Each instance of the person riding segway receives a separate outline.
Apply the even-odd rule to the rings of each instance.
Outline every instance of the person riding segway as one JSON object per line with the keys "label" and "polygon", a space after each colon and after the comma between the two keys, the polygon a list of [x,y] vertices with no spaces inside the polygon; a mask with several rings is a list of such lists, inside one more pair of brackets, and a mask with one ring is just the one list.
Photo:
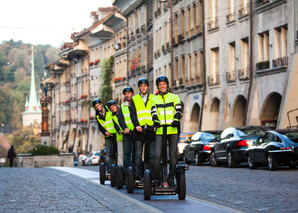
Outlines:
{"label": "person riding segway", "polygon": [[99,129],[104,136],[105,137],[106,155],[106,162],[100,164],[99,171],[100,176],[99,179],[101,184],[105,184],[105,180],[110,180],[110,171],[112,163],[112,161],[115,161],[116,151],[116,137],[117,131],[116,131],[112,117],[112,112],[111,112],[106,108],[108,107],[104,107],[100,99],[95,99],[91,102],[96,111],[96,118],[98,122],[98,125]]}
{"label": "person riding segway", "polygon": [[118,178],[116,184],[118,189],[122,189],[123,185],[126,184],[125,178],[127,172],[127,168],[132,167],[132,159],[133,141],[131,133],[134,129],[134,126],[131,120],[130,115],[129,107],[131,103],[132,98],[134,94],[134,91],[132,87],[128,86],[124,88],[122,92],[125,97],[125,100],[117,114],[118,119],[120,127],[124,130],[123,133],[123,167],[119,165],[118,164],[117,175]]}
{"label": "person riding segway", "polygon": [[116,164],[112,164],[111,167],[111,186],[113,187],[117,184],[118,176],[117,172],[118,168],[118,166],[122,166],[123,164],[123,131],[121,127],[119,126],[119,122],[117,117],[117,113],[118,113],[120,107],[118,106],[116,101],[114,100],[110,100],[107,104],[108,109],[112,112],[112,117],[116,131],[117,131],[116,137],[117,145],[117,159]]}
{"label": "person riding segway", "polygon": [[[177,166],[177,146],[180,130],[180,120],[182,116],[182,111],[180,99],[177,95],[168,92],[169,86],[169,82],[167,76],[159,76],[156,80],[156,85],[159,91],[158,95],[153,98],[151,112],[154,123],[154,127],[156,128],[155,147],[155,156],[154,167],[152,171],[152,176],[150,170],[146,170],[144,173],[144,200],[150,200],[151,194],[156,195],[174,195],[178,193],[179,199],[185,200],[186,191],[185,172],[188,168],[185,164]],[[169,172],[168,174],[167,157],[167,140],[169,145],[169,155],[170,159],[169,164]],[[162,159],[162,176],[161,173],[161,157]],[[176,185],[175,182],[175,176],[176,178]],[[151,182],[151,176],[153,180]]]}
{"label": "person riding segway", "polygon": [[[153,122],[151,114],[151,101],[154,96],[148,92],[149,87],[149,83],[146,78],[142,78],[138,80],[138,85],[140,93],[134,96],[133,96],[131,104],[129,108],[132,122],[135,128],[132,133],[134,141],[134,147],[133,151],[134,153],[133,157],[134,161],[134,171],[130,166],[127,172],[127,193],[133,193],[134,188],[143,188],[143,174],[144,168],[152,169],[154,161],[154,143],[155,135],[153,126]],[[142,164],[142,160],[143,146],[145,142],[144,166]]]}

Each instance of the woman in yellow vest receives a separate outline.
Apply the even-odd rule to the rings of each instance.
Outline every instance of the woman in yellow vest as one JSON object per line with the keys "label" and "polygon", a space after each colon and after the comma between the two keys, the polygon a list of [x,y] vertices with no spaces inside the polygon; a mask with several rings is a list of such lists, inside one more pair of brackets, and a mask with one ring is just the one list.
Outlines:
{"label": "woman in yellow vest", "polygon": [[123,135],[123,154],[124,160],[123,165],[125,174],[127,168],[132,166],[132,160],[133,140],[131,134],[134,129],[134,126],[131,120],[130,114],[129,107],[131,104],[132,98],[134,94],[134,91],[132,87],[128,86],[123,89],[123,95],[125,96],[125,100],[123,104],[122,102],[121,108],[118,112],[117,115],[120,127],[124,130]]}
{"label": "woman in yellow vest", "polygon": [[138,86],[140,90],[140,93],[134,96],[133,96],[131,104],[129,108],[130,112],[131,119],[133,123],[135,130],[133,134],[139,136],[134,138],[134,158],[133,156],[134,162],[134,170],[135,180],[139,180],[143,177],[142,158],[143,148],[144,142],[146,145],[146,149],[148,153],[144,157],[148,159],[148,163],[149,169],[153,169],[154,157],[154,138],[155,136],[153,128],[153,123],[151,113],[151,101],[154,96],[148,92],[149,88],[149,83],[146,78],[142,78],[138,80]]}
{"label": "woman in yellow vest", "polygon": [[92,102],[93,107],[96,109],[96,118],[98,122],[98,126],[101,133],[105,136],[106,156],[106,164],[109,172],[111,167],[112,161],[112,156],[115,156],[115,151],[117,150],[113,147],[116,147],[116,136],[117,132],[112,118],[112,112],[110,112],[107,108],[103,106],[102,102],[98,99],[94,99]]}
{"label": "woman in yellow vest", "polygon": [[160,165],[162,150],[163,127],[162,126],[167,124],[167,138],[169,146],[170,167],[168,176],[167,180],[170,187],[174,187],[174,177],[176,173],[177,155],[177,146],[180,128],[180,119],[182,116],[181,103],[179,97],[176,95],[168,92],[169,86],[169,82],[167,76],[159,76],[156,80],[156,85],[159,91],[158,95],[155,96],[152,101],[152,107],[151,112],[154,123],[154,127],[156,127],[155,148],[155,159],[154,164],[153,175],[154,185],[157,186],[159,185],[160,169]]}
{"label": "woman in yellow vest", "polygon": [[119,124],[119,123],[118,119],[117,114],[120,108],[115,100],[110,100],[107,104],[107,106],[112,113],[112,118],[114,122],[115,125],[114,125],[117,132],[116,136],[117,146],[117,158],[118,166],[123,166],[123,131]]}

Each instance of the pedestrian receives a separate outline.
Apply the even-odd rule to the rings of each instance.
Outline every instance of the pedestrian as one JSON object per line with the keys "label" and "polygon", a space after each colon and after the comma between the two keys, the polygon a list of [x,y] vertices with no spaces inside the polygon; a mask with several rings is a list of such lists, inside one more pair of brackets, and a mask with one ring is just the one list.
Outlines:
{"label": "pedestrian", "polygon": [[124,159],[123,166],[125,175],[126,174],[127,168],[132,166],[132,159],[133,143],[133,139],[131,134],[134,129],[134,126],[131,119],[129,108],[131,104],[132,98],[134,95],[134,91],[132,87],[128,86],[124,88],[122,92],[125,97],[124,99],[124,103],[122,103],[121,108],[117,114],[120,126],[124,131],[123,134],[123,153]]}
{"label": "pedestrian", "polygon": [[10,167],[13,167],[13,162],[15,157],[16,159],[16,155],[13,145],[12,145],[8,151],[7,159],[8,157],[10,160]]}
{"label": "pedestrian", "polygon": [[110,112],[106,106],[103,106],[102,102],[98,99],[94,99],[92,102],[93,107],[96,109],[96,118],[98,122],[98,125],[99,129],[104,136],[105,137],[106,155],[106,161],[107,169],[108,173],[110,173],[110,169],[113,161],[116,154],[115,152],[116,142],[116,136],[117,132],[112,118],[112,112]]}
{"label": "pedestrian", "polygon": [[154,124],[155,129],[156,127],[155,147],[155,157],[153,173],[153,182],[155,186],[159,186],[160,182],[159,183],[160,171],[160,166],[162,151],[163,125],[169,125],[166,130],[168,145],[169,143],[169,153],[170,161],[169,173],[167,177],[167,182],[170,187],[175,187],[174,178],[176,173],[177,157],[177,147],[178,139],[180,131],[180,120],[182,116],[182,111],[181,102],[178,96],[169,92],[168,93],[169,86],[169,82],[167,76],[159,76],[156,80],[156,85],[159,91],[158,95],[153,98],[152,103],[152,109],[151,111]]}
{"label": "pedestrian", "polygon": [[118,106],[116,101],[114,100],[110,100],[107,104],[107,106],[112,113],[112,118],[114,122],[114,126],[115,126],[117,132],[116,136],[117,146],[117,158],[118,166],[123,166],[123,129],[120,127],[117,115],[118,111],[119,113],[120,106]]}
{"label": "pedestrian", "polygon": [[133,136],[134,138],[134,157],[133,155],[134,163],[134,167],[135,165],[134,172],[135,180],[140,180],[143,176],[142,160],[143,148],[145,142],[145,151],[148,152],[144,154],[145,162],[145,169],[150,168],[149,169],[153,168],[154,158],[154,143],[155,135],[153,126],[153,122],[151,114],[151,101],[154,96],[148,92],[149,88],[149,83],[146,78],[142,78],[138,80],[138,85],[140,93],[134,96],[133,97],[129,108],[132,122],[134,126]]}

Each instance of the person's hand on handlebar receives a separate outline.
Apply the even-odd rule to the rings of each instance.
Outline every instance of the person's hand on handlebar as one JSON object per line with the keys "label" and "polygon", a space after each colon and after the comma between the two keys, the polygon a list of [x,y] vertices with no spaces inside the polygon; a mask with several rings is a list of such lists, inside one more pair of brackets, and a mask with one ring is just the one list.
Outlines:
{"label": "person's hand on handlebar", "polygon": [[136,129],[138,132],[142,132],[142,127],[138,126],[137,125]]}
{"label": "person's hand on handlebar", "polygon": [[128,128],[125,128],[124,133],[125,134],[129,134],[130,132]]}
{"label": "person's hand on handlebar", "polygon": [[180,122],[178,120],[174,120],[171,124],[172,127],[180,127]]}
{"label": "person's hand on handlebar", "polygon": [[111,133],[110,132],[106,132],[106,136],[111,136]]}

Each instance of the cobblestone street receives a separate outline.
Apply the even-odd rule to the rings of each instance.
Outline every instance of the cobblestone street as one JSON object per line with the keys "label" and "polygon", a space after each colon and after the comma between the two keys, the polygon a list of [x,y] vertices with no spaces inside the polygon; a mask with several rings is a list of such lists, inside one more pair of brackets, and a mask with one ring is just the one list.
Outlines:
{"label": "cobblestone street", "polygon": [[88,181],[66,173],[49,168],[0,168],[0,212],[73,212],[147,212],[150,210],[136,204],[114,194],[107,190],[100,188]]}

